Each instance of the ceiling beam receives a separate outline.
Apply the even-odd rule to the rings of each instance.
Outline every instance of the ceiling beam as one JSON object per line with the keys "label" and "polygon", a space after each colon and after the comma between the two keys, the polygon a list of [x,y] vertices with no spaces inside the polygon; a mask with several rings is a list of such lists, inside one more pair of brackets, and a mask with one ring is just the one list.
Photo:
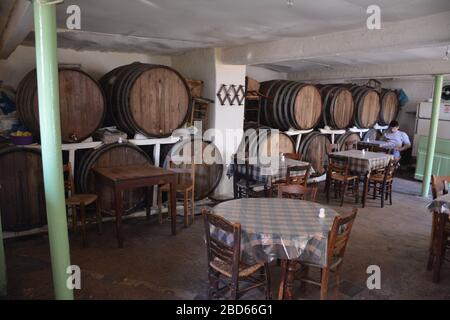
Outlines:
{"label": "ceiling beam", "polygon": [[274,41],[251,44],[221,49],[224,63],[231,64],[244,64],[251,65],[255,64],[274,63],[284,61],[317,58],[327,56],[365,52],[389,51],[430,46],[438,44],[450,44],[450,10],[442,13],[419,18],[389,23],[382,23],[381,30],[369,30],[364,26],[358,29],[315,36],[298,38],[286,38]]}
{"label": "ceiling beam", "polygon": [[348,66],[332,69],[316,69],[298,72],[288,73],[288,79],[293,80],[310,81],[325,80],[340,80],[345,79],[347,80],[358,79],[384,78],[406,76],[417,76],[439,74],[445,74],[450,75],[450,61],[441,59],[442,60],[431,60],[419,62],[413,62],[371,65],[364,65]]}
{"label": "ceiling beam", "polygon": [[11,8],[8,12],[1,14],[7,14],[7,18],[3,28],[0,32],[0,59],[6,59],[23,41],[33,28],[33,14],[31,1],[25,0],[16,0]]}

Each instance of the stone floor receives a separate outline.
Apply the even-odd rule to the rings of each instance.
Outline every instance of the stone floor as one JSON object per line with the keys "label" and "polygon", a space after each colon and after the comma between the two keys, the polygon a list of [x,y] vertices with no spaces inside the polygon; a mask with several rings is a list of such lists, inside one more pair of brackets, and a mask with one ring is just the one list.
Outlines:
{"label": "stone floor", "polygon": [[[170,236],[170,223],[158,224],[156,220],[147,221],[142,218],[130,219],[124,224],[125,248],[117,249],[113,223],[105,223],[103,236],[97,235],[94,227],[89,229],[89,247],[82,250],[79,235],[70,235],[72,263],[80,266],[82,271],[82,288],[75,293],[76,299],[205,299],[206,279],[206,254],[203,239],[203,225],[199,216],[195,223],[187,229],[183,229],[175,236]],[[431,273],[426,271],[431,216],[425,208],[429,200],[418,197],[420,183],[397,178],[393,199],[395,205],[380,209],[379,201],[369,200],[368,207],[359,210],[347,250],[343,270],[343,282],[340,289],[342,299],[450,299],[450,264],[444,264],[440,284],[434,284],[431,280]],[[53,297],[48,240],[46,234],[22,239],[7,240],[5,245],[8,277],[8,299],[40,299]],[[366,285],[368,275],[366,271],[369,265],[378,265],[381,269],[381,290],[369,290]],[[307,286],[298,289],[296,294],[299,299],[318,299],[318,289]],[[279,277],[279,268],[273,264],[273,289],[276,294]],[[353,203],[348,199],[344,207],[338,207],[336,200],[331,203],[341,213],[348,212]],[[263,294],[258,291],[248,294],[248,299],[263,299]],[[324,202],[322,193],[318,202]]]}

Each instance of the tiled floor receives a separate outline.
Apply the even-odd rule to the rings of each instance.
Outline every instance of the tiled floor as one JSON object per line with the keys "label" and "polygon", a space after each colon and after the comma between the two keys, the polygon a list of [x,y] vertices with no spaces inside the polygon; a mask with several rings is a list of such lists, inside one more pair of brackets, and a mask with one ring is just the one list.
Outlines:
{"label": "tiled floor", "polygon": [[[203,224],[198,216],[195,222],[190,228],[180,230],[178,236],[170,236],[170,223],[158,224],[156,220],[146,221],[143,217],[126,221],[124,226],[125,248],[117,249],[113,223],[105,223],[104,234],[100,236],[96,234],[94,227],[89,229],[89,247],[82,250],[79,236],[71,236],[71,262],[80,266],[82,271],[82,289],[76,292],[77,299],[201,299],[205,297],[206,283],[206,255],[203,237]],[[379,201],[369,200],[368,206],[359,212],[349,243],[343,268],[343,280],[340,299],[450,299],[450,263],[444,264],[440,284],[434,284],[431,280],[431,273],[426,271],[431,216],[425,208],[429,200],[418,197],[421,185],[417,182],[398,179],[395,184],[394,205],[380,209]],[[48,241],[45,235],[18,240],[6,241],[6,249],[8,272],[8,299],[24,298],[28,299],[53,298]],[[381,290],[369,290],[366,285],[368,275],[366,271],[369,265],[378,265],[381,269]],[[310,286],[297,289],[297,298],[318,299],[318,290]],[[274,293],[276,293],[279,277],[279,270],[276,264],[272,267]],[[344,207],[336,207],[339,212],[348,212],[353,204],[349,198]],[[264,298],[263,294],[258,291],[248,294],[247,298]],[[337,205],[337,201],[332,201],[331,205]],[[323,194],[318,201],[323,202]]]}

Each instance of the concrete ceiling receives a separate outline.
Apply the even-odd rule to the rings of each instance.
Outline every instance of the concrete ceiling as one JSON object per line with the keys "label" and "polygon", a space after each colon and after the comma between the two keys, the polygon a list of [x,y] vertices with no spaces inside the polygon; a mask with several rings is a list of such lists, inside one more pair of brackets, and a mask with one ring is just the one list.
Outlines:
{"label": "concrete ceiling", "polygon": [[338,55],[321,57],[302,60],[296,60],[286,61],[270,64],[260,64],[255,66],[263,67],[274,71],[290,73],[290,72],[313,71],[320,71],[330,69],[337,69],[349,66],[362,65],[377,65],[391,63],[401,63],[431,60],[443,60],[450,57],[445,54],[450,48],[449,46],[435,46],[431,47],[408,49],[383,52],[359,52],[346,55]]}
{"label": "concrete ceiling", "polygon": [[[67,0],[58,7],[59,47],[83,50],[119,51],[128,52],[141,52],[151,54],[174,54],[195,48],[235,46],[250,43],[274,40],[283,37],[296,37],[311,36],[363,27],[367,18],[366,8],[373,3],[380,6],[383,23],[395,22],[450,10],[450,0],[317,0],[311,1],[293,0],[293,7],[288,6],[287,0],[129,0]],[[81,10],[81,31],[66,30],[67,6],[71,4],[77,4]],[[26,39],[26,44],[33,44],[33,35]],[[293,68],[302,68],[297,63]],[[361,57],[361,59],[370,59],[370,57]]]}

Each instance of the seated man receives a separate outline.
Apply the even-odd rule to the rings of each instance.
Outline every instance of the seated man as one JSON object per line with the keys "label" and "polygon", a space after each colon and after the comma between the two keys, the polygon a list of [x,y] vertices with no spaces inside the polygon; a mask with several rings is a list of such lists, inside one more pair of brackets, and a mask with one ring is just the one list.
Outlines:
{"label": "seated man", "polygon": [[389,128],[383,135],[383,140],[387,141],[393,144],[394,148],[394,157],[398,159],[400,158],[400,152],[408,149],[411,147],[411,143],[409,138],[407,134],[404,132],[399,130],[399,124],[396,120],[390,122]]}

